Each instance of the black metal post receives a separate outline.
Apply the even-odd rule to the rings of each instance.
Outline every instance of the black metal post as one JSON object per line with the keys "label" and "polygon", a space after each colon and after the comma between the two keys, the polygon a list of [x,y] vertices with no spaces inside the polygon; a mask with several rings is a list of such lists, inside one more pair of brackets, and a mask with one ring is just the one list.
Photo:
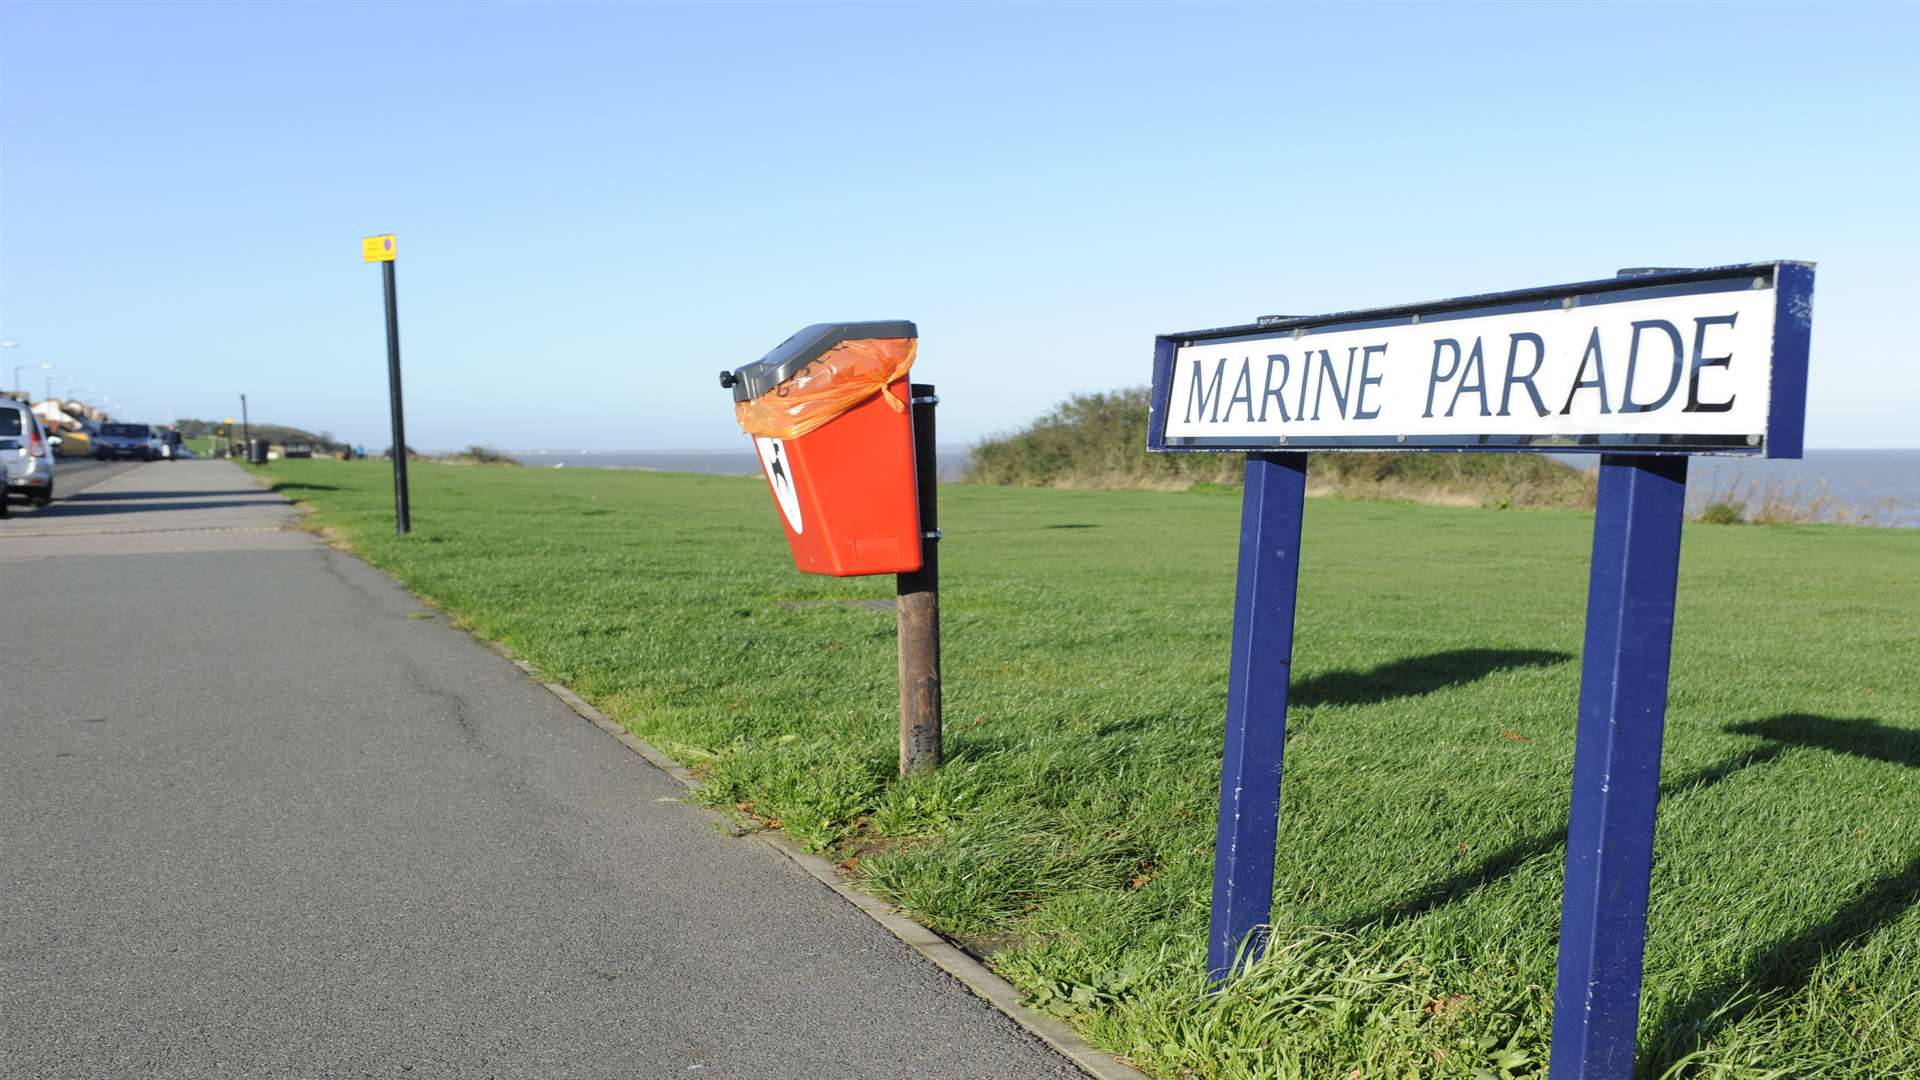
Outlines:
{"label": "black metal post", "polygon": [[938,584],[937,457],[935,447],[935,408],[939,400],[931,384],[911,384],[910,388],[921,540],[922,564],[918,571],[896,575],[896,600],[900,690],[900,775],[939,768],[942,754],[942,711]]}
{"label": "black metal post", "polygon": [[405,536],[410,530],[410,511],[407,473],[395,274],[395,262],[390,259],[382,263],[388,350],[396,520],[396,534]]}
{"label": "black metal post", "polygon": [[241,394],[240,399],[242,404],[243,422],[243,434],[242,445],[251,447],[250,427],[247,398],[246,394]]}

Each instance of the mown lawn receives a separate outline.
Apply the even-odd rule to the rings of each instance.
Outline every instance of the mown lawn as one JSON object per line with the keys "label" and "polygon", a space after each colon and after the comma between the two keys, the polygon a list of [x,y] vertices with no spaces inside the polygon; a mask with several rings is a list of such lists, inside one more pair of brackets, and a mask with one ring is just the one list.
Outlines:
{"label": "mown lawn", "polygon": [[[890,597],[891,578],[835,581],[793,572],[765,486],[756,478],[419,464],[413,471],[415,535],[392,536],[390,474],[381,462],[278,462],[261,471],[370,559],[706,775],[705,798],[749,810],[838,859],[863,884],[980,951],[1037,1004],[1068,1016],[1094,1041],[1165,1077],[1527,1076],[1545,1072],[1591,515],[1314,500],[1308,510],[1271,953],[1224,995],[1206,996],[1202,976],[1239,501],[1232,493],[1081,492],[951,486],[942,489],[947,768],[933,778],[895,781],[896,698],[892,616],[838,600]],[[1689,526],[1685,540],[1643,1009],[1641,1058],[1649,1075],[1890,1077],[1920,1072],[1920,532],[1831,527]]]}

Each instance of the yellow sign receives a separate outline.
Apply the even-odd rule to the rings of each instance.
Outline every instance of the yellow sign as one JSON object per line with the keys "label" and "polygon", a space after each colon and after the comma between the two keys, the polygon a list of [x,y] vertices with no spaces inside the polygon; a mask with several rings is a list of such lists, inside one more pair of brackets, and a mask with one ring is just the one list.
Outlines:
{"label": "yellow sign", "polygon": [[396,254],[395,236],[390,234],[368,237],[363,239],[363,262],[390,262],[395,260]]}

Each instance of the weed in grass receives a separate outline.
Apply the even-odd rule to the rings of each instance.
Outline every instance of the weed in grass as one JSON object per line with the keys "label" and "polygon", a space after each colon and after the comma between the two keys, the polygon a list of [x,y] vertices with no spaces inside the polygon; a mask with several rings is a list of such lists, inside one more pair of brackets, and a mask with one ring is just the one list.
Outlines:
{"label": "weed in grass", "polygon": [[[1066,491],[959,485],[942,488],[948,768],[898,781],[893,620],[860,604],[890,597],[891,580],[833,580],[795,574],[760,481],[633,472],[417,467],[414,538],[392,536],[389,480],[380,462],[280,462],[271,475],[356,548],[482,635],[498,639],[706,778],[700,797],[780,825],[937,929],[992,950],[991,963],[1041,1006],[1070,1017],[1090,1038],[1166,1077],[1488,1077],[1541,1075],[1550,1010],[1592,515],[1555,509],[1523,514],[1316,498],[1307,512],[1275,900],[1268,953],[1218,996],[1205,992],[1204,953],[1239,506],[1219,492]],[[1920,1076],[1920,650],[1920,532],[1799,525],[1687,530],[1683,556],[1643,1000],[1642,1071],[1647,1077]]]}

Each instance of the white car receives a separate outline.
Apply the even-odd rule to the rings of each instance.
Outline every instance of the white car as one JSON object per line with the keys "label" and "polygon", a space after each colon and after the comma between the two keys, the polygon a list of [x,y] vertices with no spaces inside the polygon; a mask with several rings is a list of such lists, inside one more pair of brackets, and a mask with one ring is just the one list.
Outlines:
{"label": "white car", "polygon": [[14,495],[19,494],[36,506],[43,506],[52,500],[54,489],[54,447],[58,441],[58,436],[47,436],[27,404],[11,399],[0,399],[0,471],[4,471],[5,491],[0,497],[0,514],[5,514],[5,503]]}

